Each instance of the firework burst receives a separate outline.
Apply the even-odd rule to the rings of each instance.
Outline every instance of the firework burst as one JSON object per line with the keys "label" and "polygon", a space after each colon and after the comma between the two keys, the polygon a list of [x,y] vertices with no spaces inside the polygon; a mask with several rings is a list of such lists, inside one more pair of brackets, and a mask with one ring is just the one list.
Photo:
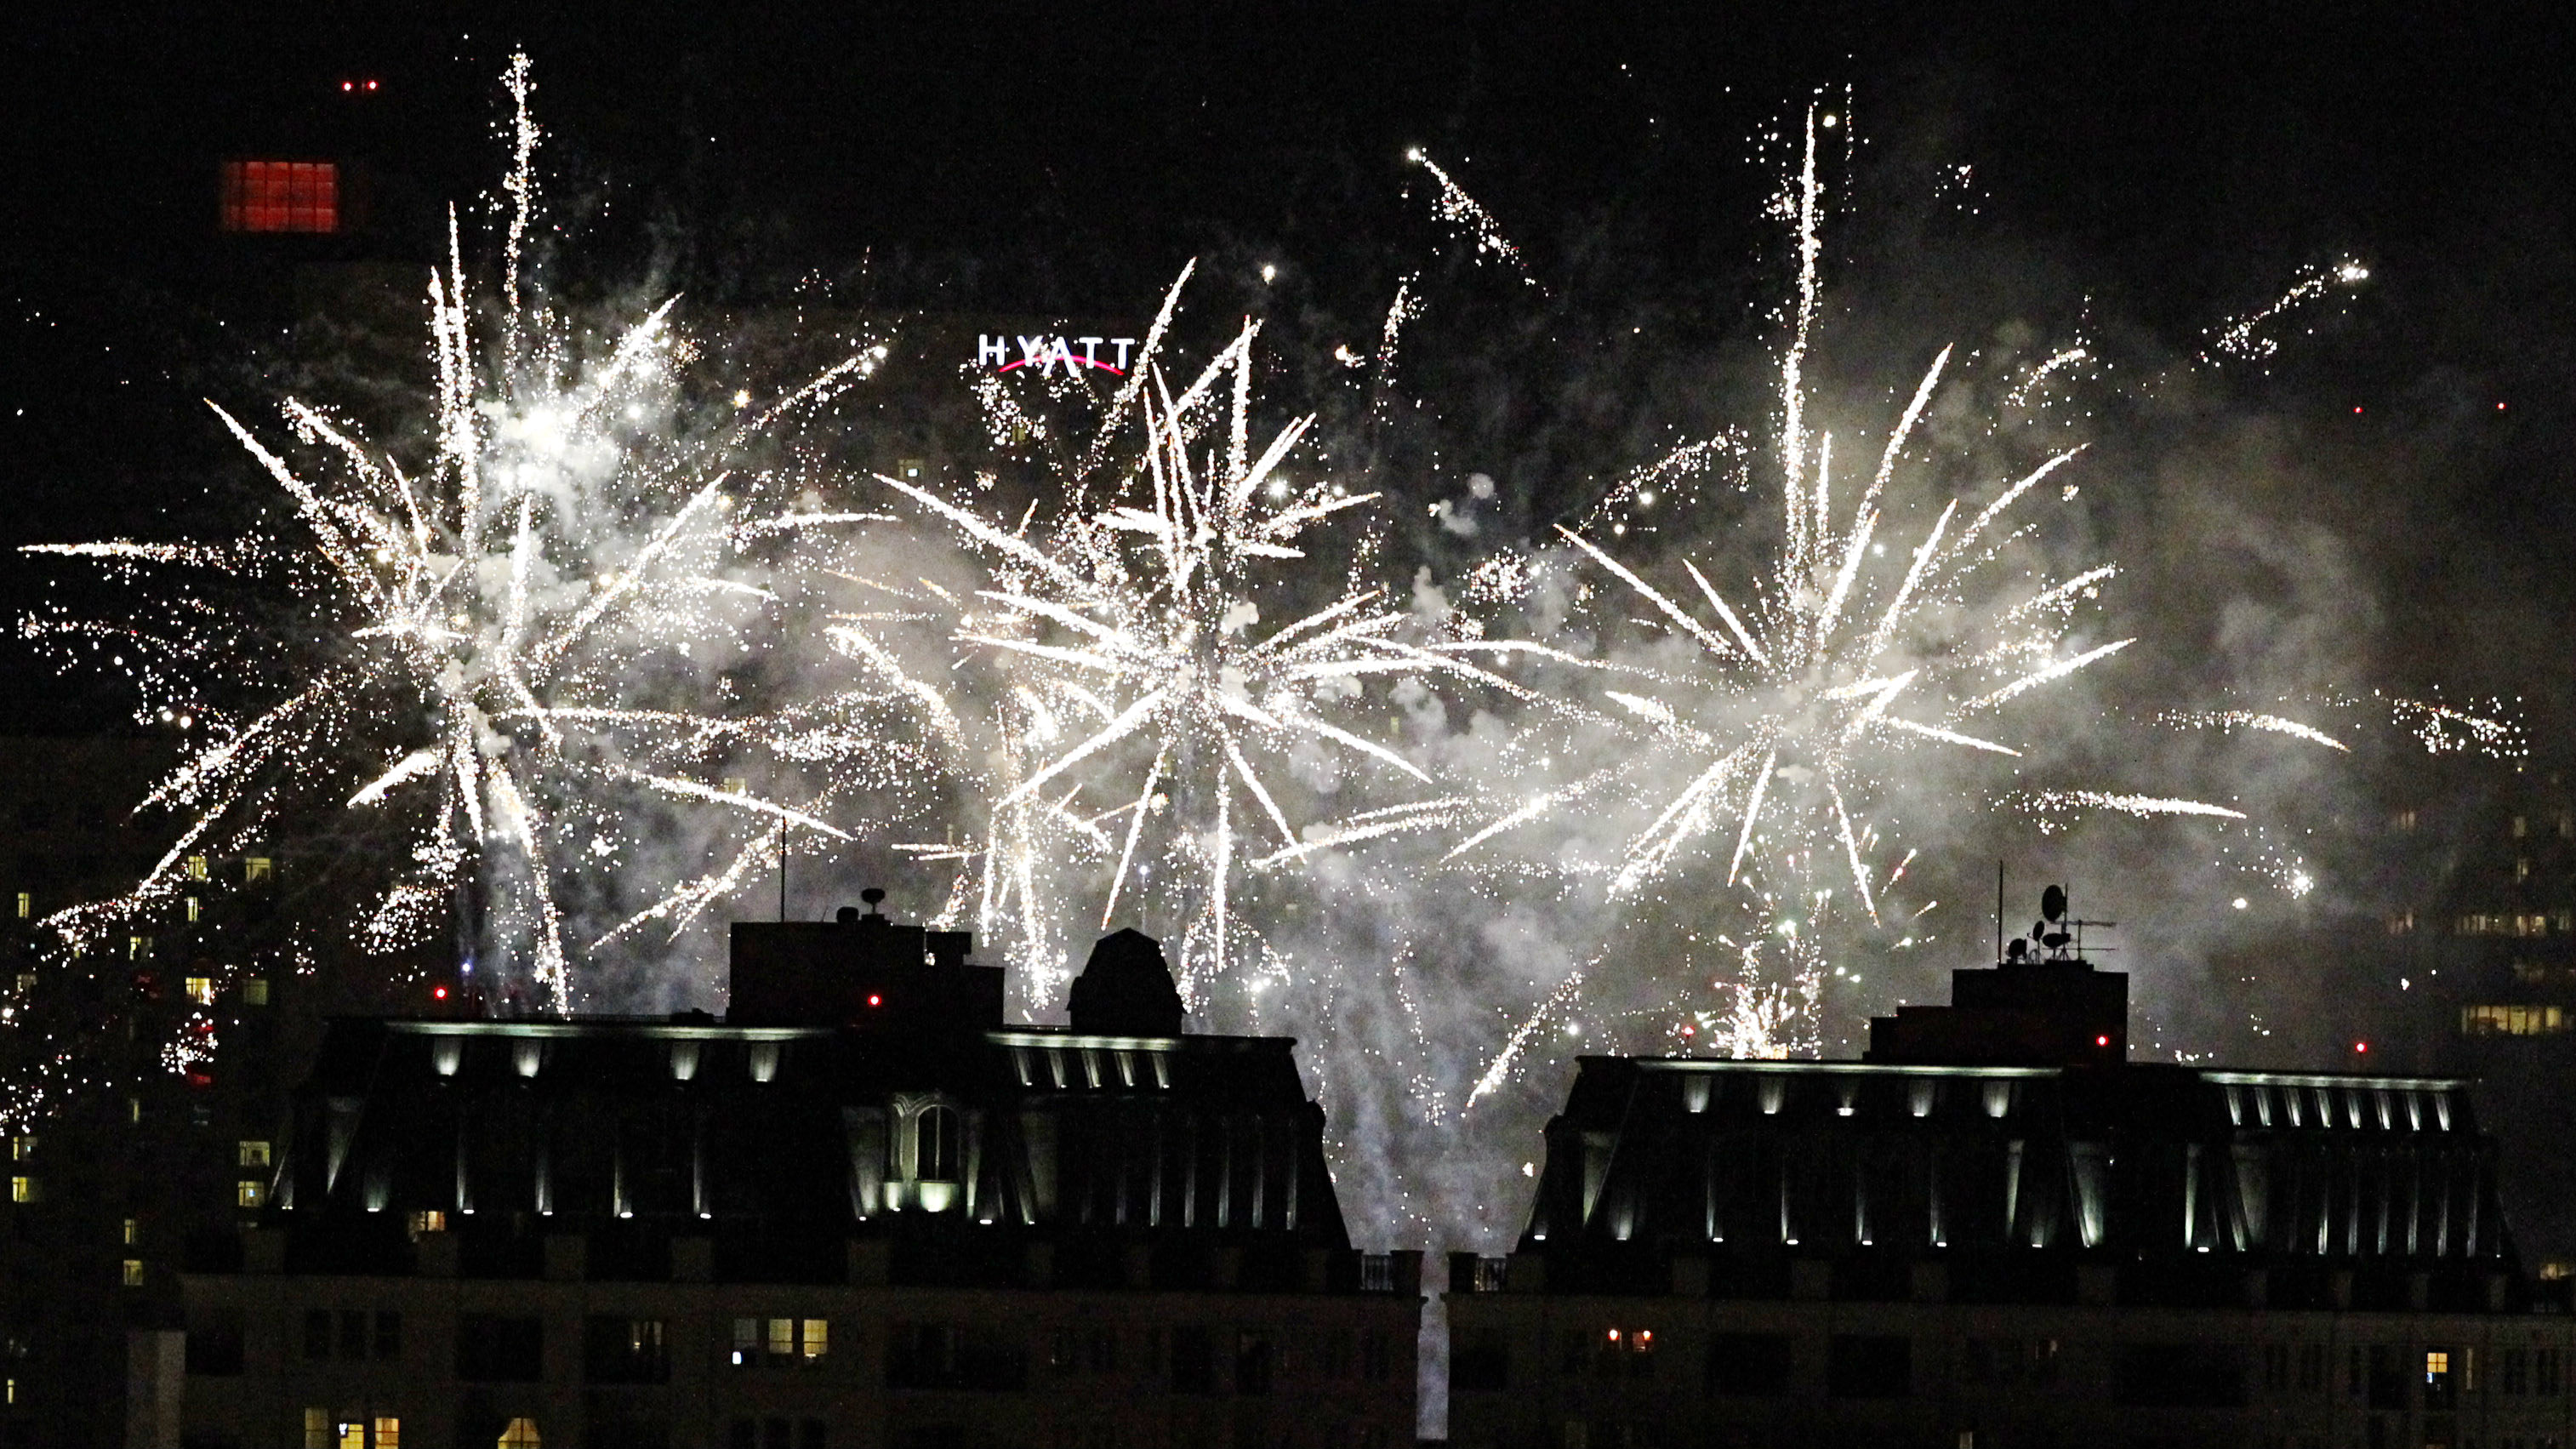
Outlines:
{"label": "firework burst", "polygon": [[[1422,788],[1430,776],[1354,718],[1371,688],[1481,670],[1420,643],[1415,620],[1380,591],[1353,583],[1316,601],[1314,571],[1362,566],[1376,540],[1353,522],[1377,499],[1318,476],[1292,481],[1290,461],[1313,419],[1292,421],[1255,451],[1251,423],[1255,325],[1248,325],[1184,390],[1173,395],[1149,352],[1122,400],[1142,438],[1141,459],[1100,507],[1069,507],[1038,540],[903,479],[882,479],[991,561],[994,580],[961,612],[957,641],[999,667],[1006,739],[991,787],[992,835],[983,849],[983,918],[1043,915],[1042,862],[1071,845],[1099,862],[1098,884],[1055,888],[1096,898],[1103,928],[1126,910],[1179,927],[1181,990],[1195,1006],[1226,976],[1284,972],[1246,920],[1240,905],[1251,872],[1291,863],[1317,847],[1405,828],[1457,805],[1435,796],[1323,825],[1296,808],[1301,799],[1330,794],[1353,768]],[[923,846],[928,856],[972,853]]]}
{"label": "firework burst", "polygon": [[[327,409],[290,397],[281,405],[291,446],[279,450],[218,404],[214,412],[291,505],[288,529],[211,544],[105,543],[38,547],[159,580],[149,623],[101,622],[50,610],[23,621],[24,632],[70,656],[123,668],[142,690],[144,713],[186,717],[197,741],[140,805],[180,817],[178,840],[127,895],[66,910],[50,922],[75,944],[167,903],[202,857],[243,853],[333,806],[379,844],[390,874],[354,924],[358,943],[380,953],[422,942],[452,915],[468,962],[478,953],[558,1007],[569,1000],[578,941],[567,941],[568,890],[584,912],[617,904],[613,880],[656,811],[710,809],[839,837],[843,832],[809,811],[699,776],[723,745],[793,736],[778,721],[709,714],[710,669],[774,597],[736,559],[748,540],[839,520],[786,514],[751,520],[725,459],[775,421],[869,372],[882,352],[861,351],[767,408],[739,407],[711,427],[693,429],[684,410],[682,371],[694,354],[660,305],[587,355],[568,322],[527,298],[521,258],[536,200],[530,70],[521,56],[506,76],[515,105],[501,296],[487,309],[474,298],[451,214],[448,266],[431,274],[426,305],[434,385],[428,455],[410,461]],[[282,648],[256,607],[230,608],[207,580],[231,587],[283,579],[297,623]],[[215,697],[253,659],[266,659],[277,691],[251,709],[227,710]]]}
{"label": "firework burst", "polygon": [[[1913,539],[1887,538],[1888,490],[1951,363],[1947,348],[1930,363],[1847,510],[1834,499],[1835,437],[1816,428],[1807,369],[1819,295],[1821,189],[1812,114],[1802,163],[1783,204],[1795,228],[1796,286],[1780,373],[1779,524],[1749,591],[1732,600],[1715,579],[1726,572],[1679,556],[1677,587],[1660,586],[1586,532],[1560,528],[1574,572],[1607,575],[1607,586],[1578,585],[1606,628],[1624,616],[1653,634],[1643,652],[1591,660],[1515,642],[1448,644],[1572,669],[1593,681],[1586,729],[1611,738],[1611,763],[1523,797],[1459,843],[1451,857],[1469,857],[1498,837],[1576,811],[1634,821],[1601,869],[1611,899],[1636,898],[1705,863],[1744,904],[1745,927],[1716,939],[1735,958],[1726,1007],[1701,1017],[1707,1045],[1742,1056],[1813,1053],[1828,961],[1824,936],[1841,921],[1887,926],[1885,895],[1913,857],[1894,843],[1893,802],[1927,750],[2011,761],[2025,755],[2023,701],[2112,657],[2133,641],[2082,642],[2075,620],[2116,572],[2109,564],[2047,576],[2003,567],[2004,544],[2024,530],[2016,512],[2082,451],[2057,451],[1980,501],[1953,496]],[[2145,815],[2242,816],[2225,806],[2126,790],[2023,791],[2006,802],[2040,813],[2102,807]],[[1544,1022],[1567,1011],[1587,973],[1579,969],[1527,1017],[1476,1089],[1491,1091]],[[1658,464],[1641,470],[1621,498],[1652,502],[1644,483],[1690,470]],[[1700,443],[1690,465],[1724,450]]]}

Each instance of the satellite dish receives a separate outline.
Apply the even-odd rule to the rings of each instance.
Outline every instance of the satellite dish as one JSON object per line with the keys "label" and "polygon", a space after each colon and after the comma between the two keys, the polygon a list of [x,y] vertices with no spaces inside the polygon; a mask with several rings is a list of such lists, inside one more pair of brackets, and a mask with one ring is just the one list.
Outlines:
{"label": "satellite dish", "polygon": [[2069,933],[2061,932],[2050,932],[2042,938],[2042,944],[2052,950],[2062,949],[2071,939]]}
{"label": "satellite dish", "polygon": [[2062,920],[2065,916],[2068,902],[2065,889],[2058,885],[2050,885],[2044,890],[2041,904],[2044,918],[2052,922]]}
{"label": "satellite dish", "polygon": [[2027,956],[2027,944],[2022,938],[2015,938],[2009,944],[2006,957],[2012,962],[2022,962]]}

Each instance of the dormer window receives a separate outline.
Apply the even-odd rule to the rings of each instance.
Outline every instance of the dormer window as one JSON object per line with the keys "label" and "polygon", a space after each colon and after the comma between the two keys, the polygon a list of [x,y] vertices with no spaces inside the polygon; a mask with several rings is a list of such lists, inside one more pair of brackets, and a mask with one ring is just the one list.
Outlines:
{"label": "dormer window", "polygon": [[893,1211],[915,1210],[939,1213],[963,1202],[966,1178],[964,1116],[959,1106],[934,1094],[899,1096],[891,1103],[889,1131],[884,1143],[888,1178],[884,1186],[886,1205]]}
{"label": "dormer window", "polygon": [[913,1122],[913,1152],[914,1176],[918,1181],[952,1183],[958,1180],[962,1155],[959,1116],[953,1107],[932,1105],[922,1109]]}

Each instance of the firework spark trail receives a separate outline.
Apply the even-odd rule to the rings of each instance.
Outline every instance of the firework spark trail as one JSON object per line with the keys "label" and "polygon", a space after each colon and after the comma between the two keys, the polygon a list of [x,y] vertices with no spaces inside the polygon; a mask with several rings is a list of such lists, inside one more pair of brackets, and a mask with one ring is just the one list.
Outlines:
{"label": "firework spark trail", "polygon": [[1631,506],[1651,506],[1658,490],[1669,488],[1713,470],[1722,459],[1742,460],[1746,451],[1742,439],[1731,433],[1686,444],[1625,474],[1578,520],[1578,531],[1619,528],[1617,518]]}
{"label": "firework spark trail", "polygon": [[[659,766],[653,734],[791,744],[800,720],[709,716],[689,688],[667,709],[642,707],[631,697],[655,657],[735,647],[745,623],[738,610],[776,603],[776,595],[742,573],[738,547],[870,516],[787,512],[747,518],[721,461],[756,432],[868,375],[884,350],[859,352],[711,439],[669,431],[677,368],[688,352],[663,303],[621,331],[603,358],[583,363],[567,330],[532,300],[523,262],[537,200],[531,69],[520,55],[504,77],[513,102],[497,351],[486,351],[452,212],[447,263],[429,277],[431,456],[412,467],[323,409],[289,397],[281,405],[289,436],[315,462],[299,466],[219,405],[215,415],[293,506],[293,530],[226,543],[39,544],[29,552],[203,571],[235,584],[271,569],[298,580],[298,613],[323,627],[319,648],[285,661],[303,683],[284,700],[233,718],[203,700],[259,631],[258,615],[202,600],[200,634],[135,634],[127,652],[207,661],[209,678],[129,670],[204,723],[201,739],[143,802],[190,818],[178,845],[123,896],[62,911],[48,922],[76,944],[164,905],[183,884],[191,857],[249,852],[319,793],[394,840],[399,867],[349,934],[379,951],[423,940],[461,891],[478,891],[483,931],[558,1009],[574,988],[563,884],[617,855],[635,793],[838,836],[840,830],[803,810],[735,787],[719,789]],[[21,631],[81,658],[82,623],[40,612]],[[702,909],[710,887],[698,881],[646,917]]]}
{"label": "firework spark trail", "polygon": [[2195,800],[2087,790],[2030,791],[2017,799],[2034,812],[2056,813],[2088,807],[2105,808],[2143,817],[2164,816],[2192,816],[2236,820],[2246,819],[2243,811]]}
{"label": "firework spark trail", "polygon": [[2244,710],[2170,712],[2159,717],[2158,722],[2180,728],[2212,728],[2227,730],[2241,728],[2280,734],[2348,753],[2350,747],[2332,736],[2309,725],[2280,716]]}
{"label": "firework spark trail", "polygon": [[2489,701],[2473,712],[2431,701],[2388,696],[2384,701],[2391,720],[2414,735],[2427,754],[2480,753],[2496,759],[2526,758],[2530,751],[2523,727],[2498,701]]}
{"label": "firework spark trail", "polygon": [[[1795,279],[1779,373],[1781,533],[1748,608],[1738,610],[1694,560],[1680,559],[1707,612],[1703,615],[1579,530],[1561,530],[1577,559],[1616,581],[1603,603],[1637,602],[1664,642],[1635,685],[1599,691],[1610,704],[1587,723],[1629,743],[1612,762],[1490,814],[1460,851],[1568,812],[1643,807],[1643,820],[1604,869],[1611,899],[1632,898],[1687,863],[1695,849],[1727,850],[1727,887],[1740,892],[1755,925],[1740,953],[1730,1011],[1707,1019],[1712,1044],[1745,1056],[1813,1051],[1826,962],[1821,937],[1847,891],[1858,921],[1879,922],[1878,876],[1897,877],[1877,855],[1896,851],[1877,825],[1913,752],[1936,747],[2016,757],[2014,703],[2078,675],[2125,648],[2129,639],[2069,649],[2069,615],[2112,574],[2108,565],[2022,587],[1995,568],[1992,536],[2012,509],[2082,449],[2059,451],[2002,488],[1956,527],[1964,498],[1949,499],[1892,581],[1869,562],[1885,549],[1881,508],[1953,354],[1946,348],[1927,366],[1856,499],[1838,514],[1830,486],[1837,439],[1814,429],[1809,370],[1820,297],[1822,186],[1817,167],[1817,118],[1809,113],[1803,153],[1780,209],[1794,227]],[[2037,814],[2100,806],[2147,814],[2243,819],[2225,806],[2137,793],[2075,789],[2025,792],[2010,802]],[[1581,971],[1535,1005],[1466,1099],[1471,1104],[1499,1087],[1550,1015],[1567,1009]]]}
{"label": "firework spark trail", "polygon": [[1539,286],[1517,247],[1504,235],[1496,218],[1469,194],[1421,147],[1408,151],[1406,159],[1428,170],[1438,183],[1441,191],[1434,205],[1435,216],[1474,242],[1474,257],[1480,264],[1489,256],[1499,259],[1519,274],[1526,286]]}
{"label": "firework spark trail", "polygon": [[2280,341],[2262,330],[2274,320],[2329,295],[2336,288],[2352,289],[2370,278],[2369,269],[2355,259],[2345,258],[2333,263],[2315,266],[2300,274],[2281,296],[2256,311],[2212,330],[2209,347],[2199,355],[2204,364],[2219,365],[2222,359],[2258,362],[2278,354]]}

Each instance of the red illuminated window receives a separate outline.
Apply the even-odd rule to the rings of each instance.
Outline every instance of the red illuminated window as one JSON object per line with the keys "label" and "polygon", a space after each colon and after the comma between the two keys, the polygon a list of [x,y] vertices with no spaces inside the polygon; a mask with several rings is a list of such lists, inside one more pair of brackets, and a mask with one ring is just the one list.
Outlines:
{"label": "red illuminated window", "polygon": [[221,225],[228,232],[334,233],[340,229],[339,169],[335,163],[261,160],[223,162]]}

